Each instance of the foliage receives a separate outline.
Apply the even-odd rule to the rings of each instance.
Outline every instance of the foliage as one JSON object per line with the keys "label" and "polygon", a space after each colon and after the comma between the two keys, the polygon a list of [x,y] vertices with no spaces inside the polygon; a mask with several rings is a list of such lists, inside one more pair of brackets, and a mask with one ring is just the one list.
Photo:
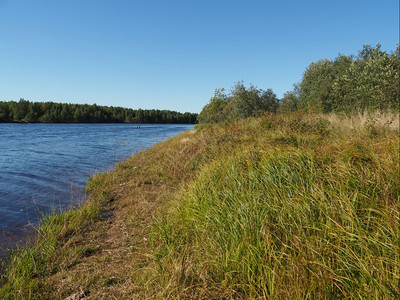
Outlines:
{"label": "foliage", "polygon": [[278,107],[278,99],[271,89],[267,89],[266,91],[259,89],[252,85],[247,89],[242,82],[237,82],[229,95],[224,94],[224,89],[216,89],[214,96],[207,105],[203,108],[198,117],[199,123],[215,123],[229,121],[251,117],[259,116],[265,112],[276,112]]}
{"label": "foliage", "polygon": [[198,116],[199,123],[212,123],[225,122],[250,117],[259,116],[264,112],[279,112],[284,113],[302,110],[307,112],[326,113],[334,112],[339,113],[356,113],[362,111],[399,111],[399,79],[400,51],[399,45],[395,52],[389,53],[381,50],[381,45],[377,43],[376,48],[366,44],[357,56],[351,55],[347,56],[339,54],[334,60],[322,59],[311,63],[306,69],[300,82],[294,85],[294,89],[285,93],[279,101],[271,89],[264,91],[251,85],[247,89],[242,82],[237,82],[228,95],[224,93],[224,89],[217,89],[214,95]]}
{"label": "foliage", "polygon": [[399,46],[396,52],[389,54],[381,50],[381,46],[378,43],[375,48],[366,44],[356,57],[352,55],[348,56],[340,55],[333,60],[324,59],[311,63],[305,71],[302,79],[299,85],[300,90],[296,98],[285,96],[285,100],[282,104],[288,108],[288,103],[292,103],[290,106],[310,112],[314,111],[326,113],[333,112],[354,112],[368,110],[398,110],[399,106],[398,102],[399,96]]}
{"label": "foliage", "polygon": [[299,110],[299,96],[300,88],[298,85],[294,85],[294,87],[293,91],[289,91],[285,93],[284,93],[283,97],[280,101],[279,105],[278,112],[282,113],[286,113],[293,112]]}
{"label": "foliage", "polygon": [[357,107],[363,110],[368,109],[377,110],[398,109],[399,93],[399,59],[398,54],[393,53],[389,55],[385,52],[382,52],[379,44],[374,48],[366,45],[357,58],[336,80],[332,85],[333,91],[337,99],[336,110],[340,107]]}
{"label": "foliage", "polygon": [[220,89],[216,89],[214,95],[210,100],[209,104],[208,104],[203,108],[198,117],[199,123],[215,123],[225,121],[228,119],[225,113],[228,102],[228,98],[224,92],[224,88]]}
{"label": "foliage", "polygon": [[183,123],[192,124],[196,122],[197,114],[191,113],[180,113],[175,111],[163,110],[144,110],[140,109],[136,110],[119,107],[98,106],[98,105],[58,103],[48,102],[31,102],[27,100],[21,99],[18,101],[0,102],[0,122],[33,122],[56,123]]}

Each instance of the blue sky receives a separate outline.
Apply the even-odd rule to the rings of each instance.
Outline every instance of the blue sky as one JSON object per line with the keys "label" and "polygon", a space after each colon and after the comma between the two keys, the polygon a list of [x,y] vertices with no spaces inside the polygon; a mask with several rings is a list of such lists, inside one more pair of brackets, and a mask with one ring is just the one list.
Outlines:
{"label": "blue sky", "polygon": [[290,0],[272,1],[199,0],[195,1],[156,0],[141,1],[115,0],[111,1],[95,0],[0,0],[0,101],[18,100],[24,98],[33,101],[46,101],[108,105],[147,109],[166,109],[180,111],[200,112],[212,96],[216,87],[230,89],[236,81],[243,80],[246,85],[252,84],[264,89],[270,88],[280,97],[300,80],[305,69],[311,62],[323,58],[333,59],[339,54],[357,54],[364,44],[375,45],[379,42],[384,50],[393,51],[399,41],[399,0],[294,1]]}

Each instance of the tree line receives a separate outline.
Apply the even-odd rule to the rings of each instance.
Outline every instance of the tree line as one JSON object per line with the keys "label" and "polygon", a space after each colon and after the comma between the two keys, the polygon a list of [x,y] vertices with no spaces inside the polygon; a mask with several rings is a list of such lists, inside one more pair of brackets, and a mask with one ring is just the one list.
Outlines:
{"label": "tree line", "polygon": [[237,82],[227,95],[224,89],[216,89],[214,95],[200,113],[198,119],[200,123],[213,123],[230,121],[234,119],[260,115],[265,112],[282,113],[302,110],[306,112],[331,113],[352,113],[360,111],[399,111],[399,73],[400,51],[398,45],[396,51],[389,53],[381,50],[381,45],[377,43],[376,48],[366,44],[358,54],[346,56],[340,54],[333,60],[323,59],[311,63],[306,69],[300,82],[294,85],[293,90],[285,93],[282,99],[278,99],[271,89],[263,90],[251,85],[247,89],[242,82]]}
{"label": "tree line", "polygon": [[129,108],[101,106],[97,105],[60,103],[48,102],[32,102],[21,98],[19,101],[0,102],[0,122],[27,122],[58,123],[170,123],[193,124],[197,122],[197,114],[193,113],[183,113],[167,110],[147,110],[139,109],[135,110]]}
{"label": "tree line", "polygon": [[224,89],[216,89],[214,94],[209,103],[203,108],[198,117],[199,123],[207,123],[228,122],[234,119],[251,117],[252,116],[257,116],[265,112],[276,112],[279,105],[279,100],[276,95],[271,89],[263,90],[251,85],[247,89],[242,82],[237,82],[229,94],[226,94]]}
{"label": "tree line", "polygon": [[351,113],[359,111],[385,111],[390,110],[399,111],[399,68],[400,56],[399,45],[394,52],[388,53],[381,50],[381,45],[377,43],[376,48],[366,44],[357,56],[352,55],[348,56],[339,54],[334,60],[322,59],[310,64],[304,73],[301,82],[295,85],[293,90],[286,93],[280,102],[280,111],[293,111],[297,110],[314,111],[325,113],[335,112],[340,113]]}

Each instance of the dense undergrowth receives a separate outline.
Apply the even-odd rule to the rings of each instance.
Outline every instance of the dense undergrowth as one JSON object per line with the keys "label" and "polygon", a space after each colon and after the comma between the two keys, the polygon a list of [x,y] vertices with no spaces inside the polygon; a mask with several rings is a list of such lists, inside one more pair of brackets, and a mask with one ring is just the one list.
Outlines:
{"label": "dense undergrowth", "polygon": [[[87,298],[195,298],[341,299],[368,298],[397,299],[399,274],[399,141],[398,118],[385,115],[363,115],[346,118],[296,113],[288,115],[272,115],[235,121],[227,125],[199,125],[194,132],[187,132],[134,156],[111,172],[94,177],[87,187],[92,191],[91,200],[80,209],[46,218],[39,227],[37,243],[32,247],[20,249],[11,257],[0,294],[4,298],[62,298],[70,294],[72,285],[88,292]],[[134,245],[125,256],[118,258],[118,267],[111,257],[102,257],[108,248],[101,244],[101,237],[94,243],[84,243],[85,236],[103,226],[101,232],[109,230],[101,213],[111,200],[116,212],[110,222],[116,223],[124,215],[125,225],[143,229],[139,240],[128,236],[127,241]],[[146,205],[152,205],[145,215],[148,225],[142,225],[144,216],[136,213],[143,206],[137,206],[135,198],[146,199]],[[114,268],[112,277],[90,277],[99,269],[105,274]],[[84,280],[81,274],[85,272],[90,279]],[[101,269],[101,264],[107,264],[107,268]]]}

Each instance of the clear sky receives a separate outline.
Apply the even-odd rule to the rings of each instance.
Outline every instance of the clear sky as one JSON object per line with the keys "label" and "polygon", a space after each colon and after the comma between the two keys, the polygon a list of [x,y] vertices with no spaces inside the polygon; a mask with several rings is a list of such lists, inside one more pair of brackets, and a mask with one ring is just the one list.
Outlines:
{"label": "clear sky", "polygon": [[311,62],[323,58],[333,59],[339,54],[357,54],[364,44],[376,45],[379,41],[385,51],[394,51],[399,40],[399,0],[323,0],[315,1],[283,0],[279,1],[257,0],[236,1],[232,0],[140,0],[0,0],[0,101],[18,100],[24,98],[33,101],[45,101],[93,104],[148,109],[166,109],[179,111],[200,112],[203,106],[208,103],[216,88],[230,89],[236,81],[243,80],[247,87],[250,83],[262,89],[270,88],[280,97],[300,80],[305,69]]}

